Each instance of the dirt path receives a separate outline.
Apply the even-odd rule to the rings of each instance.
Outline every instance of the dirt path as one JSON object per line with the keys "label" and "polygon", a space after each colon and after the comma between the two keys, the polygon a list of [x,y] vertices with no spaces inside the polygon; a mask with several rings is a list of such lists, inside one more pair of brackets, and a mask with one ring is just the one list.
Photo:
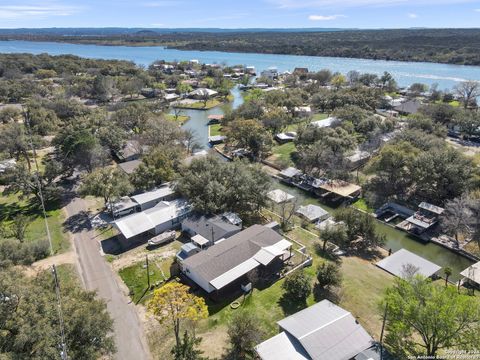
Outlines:
{"label": "dirt path", "polygon": [[68,252],[46,258],[33,263],[30,267],[25,267],[25,271],[28,276],[34,276],[40,272],[49,269],[52,265],[75,264],[76,262],[76,256],[74,251],[70,251]]}

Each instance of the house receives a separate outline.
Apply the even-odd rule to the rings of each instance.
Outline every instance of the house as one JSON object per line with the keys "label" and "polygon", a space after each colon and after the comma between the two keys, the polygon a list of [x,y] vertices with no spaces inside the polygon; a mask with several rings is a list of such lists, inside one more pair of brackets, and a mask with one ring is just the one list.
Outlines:
{"label": "house", "polygon": [[349,312],[327,300],[323,300],[318,303],[277,322],[280,329],[280,333],[256,346],[255,349],[260,359],[265,360],[349,360],[366,350],[374,346],[374,340]]}
{"label": "house", "polygon": [[328,118],[321,120],[311,122],[310,125],[320,128],[328,127],[332,126],[332,124],[338,120],[336,117],[328,117]]}
{"label": "house", "polygon": [[361,149],[356,149],[351,155],[346,157],[346,159],[348,163],[348,168],[352,170],[356,169],[363,165],[369,160],[370,156],[371,156],[369,152],[360,150]]}
{"label": "house", "polygon": [[209,137],[209,142],[211,145],[215,145],[218,144],[223,143],[226,138],[226,136],[222,135],[214,135]]}
{"label": "house", "polygon": [[198,89],[191,91],[188,95],[188,97],[199,100],[203,100],[206,96],[206,98],[210,98],[218,94],[218,92],[214,90],[206,88],[198,88]]}
{"label": "house", "polygon": [[275,140],[282,144],[289,142],[294,141],[297,136],[297,133],[292,131],[291,132],[279,133],[275,135]]}
{"label": "house", "polygon": [[438,223],[439,216],[444,212],[444,208],[439,207],[426,202],[423,202],[418,205],[418,210],[404,221],[398,224],[397,227],[405,231],[410,232],[414,234],[419,235],[430,229]]}
{"label": "house", "polygon": [[279,175],[283,181],[287,183],[291,183],[295,177],[296,177],[302,174],[302,173],[300,170],[293,167],[290,167],[283,170],[279,173]]}
{"label": "house", "polygon": [[208,116],[208,120],[209,120],[207,124],[209,125],[218,124],[223,120],[224,116],[225,115],[217,114],[212,114]]}
{"label": "house", "polygon": [[116,154],[117,158],[122,162],[125,162],[139,159],[140,155],[143,153],[143,149],[139,142],[136,140],[134,140],[130,139],[132,140],[127,140],[125,144]]}
{"label": "house", "polygon": [[155,206],[162,201],[172,200],[176,197],[174,189],[168,184],[153,190],[132,196],[130,197],[134,202],[138,204],[139,211],[143,211],[151,208]]}
{"label": "house", "polygon": [[137,159],[135,160],[128,161],[121,163],[118,164],[118,165],[120,169],[124,171],[127,175],[129,175],[135,172],[135,170],[139,167],[142,162],[142,161]]}
{"label": "house", "polygon": [[395,106],[394,107],[393,109],[402,115],[407,115],[416,114],[421,106],[422,105],[419,100],[413,99],[415,100],[411,100],[407,101]]}
{"label": "house", "polygon": [[478,288],[480,288],[480,261],[470,266],[466,269],[461,272],[460,274],[464,277],[462,281],[462,283]]}
{"label": "house", "polygon": [[252,271],[258,272],[258,276],[268,276],[276,273],[291,256],[290,252],[292,244],[275,231],[262,225],[254,225],[194,255],[179,263],[182,273],[208,293],[215,294],[222,292],[239,290],[241,285]]}
{"label": "house", "polygon": [[185,199],[178,199],[169,202],[167,201],[163,201],[159,203],[154,207],[117,220],[113,222],[114,226],[118,229],[124,238],[129,239],[144,234],[157,235],[165,231],[180,227],[180,225],[182,220],[186,218],[192,211],[191,206]]}
{"label": "house", "polygon": [[279,75],[278,70],[276,67],[270,67],[267,69],[262,71],[261,73],[261,77],[264,77],[270,80],[274,80],[278,78]]}
{"label": "house", "polygon": [[398,277],[403,278],[418,274],[428,278],[432,276],[442,268],[436,264],[425,259],[405,249],[401,249],[378,262],[376,265],[386,271]]}
{"label": "house", "polygon": [[245,70],[247,74],[255,76],[256,74],[256,70],[254,66],[246,66]]}
{"label": "house", "polygon": [[113,214],[113,217],[116,218],[135,213],[137,209],[138,204],[127,196],[121,198],[117,201],[107,206],[108,209],[111,214]]}
{"label": "house", "polygon": [[277,204],[288,202],[296,198],[292,195],[280,189],[276,189],[271,191],[266,194],[268,198],[272,201]]}
{"label": "house", "polygon": [[312,110],[310,106],[301,106],[297,107],[294,107],[294,112],[296,116],[303,117],[307,117],[311,115],[312,115]]}
{"label": "house", "polygon": [[[208,216],[197,214],[193,214],[182,221],[181,229],[189,235],[194,243],[201,247],[213,245],[216,241],[227,238],[241,231],[242,229],[242,221],[231,222],[229,216],[219,215]],[[195,235],[197,238],[194,239]]]}
{"label": "house", "polygon": [[168,102],[172,102],[178,99],[179,97],[180,96],[174,93],[168,93],[164,95],[164,99]]}
{"label": "house", "polygon": [[321,221],[325,220],[330,216],[328,212],[321,207],[316,205],[315,205],[310,204],[305,206],[301,206],[296,210],[296,214],[302,217],[308,221],[310,222],[314,222]]}

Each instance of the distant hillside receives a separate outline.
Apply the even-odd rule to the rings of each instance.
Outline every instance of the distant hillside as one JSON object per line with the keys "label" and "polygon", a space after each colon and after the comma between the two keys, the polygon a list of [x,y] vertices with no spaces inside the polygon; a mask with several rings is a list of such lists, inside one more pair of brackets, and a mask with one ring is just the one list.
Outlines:
{"label": "distant hillside", "polygon": [[87,44],[139,46],[163,46],[188,50],[207,50],[239,52],[360,58],[389,60],[433,62],[468,65],[480,65],[480,29],[402,29],[380,30],[314,29],[141,29],[104,28],[96,29],[61,29],[8,29],[0,30],[0,40],[16,39],[36,41],[57,41]]}

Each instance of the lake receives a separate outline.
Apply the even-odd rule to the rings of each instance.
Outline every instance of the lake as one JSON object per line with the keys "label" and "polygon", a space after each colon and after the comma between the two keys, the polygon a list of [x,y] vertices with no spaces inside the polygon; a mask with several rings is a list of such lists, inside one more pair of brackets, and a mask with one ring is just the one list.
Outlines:
{"label": "lake", "polygon": [[[480,81],[480,67],[470,66],[449,65],[434,63],[422,63],[322,57],[283,55],[253,54],[201,51],[183,51],[158,47],[135,47],[84,45],[44,42],[12,41],[0,41],[0,53],[15,53],[19,52],[36,54],[47,53],[54,55],[65,54],[72,54],[84,57],[96,58],[129,60],[142,65],[148,65],[156,60],[162,59],[167,61],[196,59],[203,63],[223,63],[229,65],[247,65],[256,67],[257,72],[275,65],[280,71],[292,70],[296,67],[307,67],[311,70],[319,70],[324,68],[345,73],[351,70],[380,74],[386,71],[390,72],[396,79],[400,86],[407,86],[415,82],[420,82],[428,84],[437,83],[441,89],[450,88],[460,81],[467,80],[475,80]],[[403,232],[382,223],[377,222],[378,229],[387,235],[386,248],[390,248],[395,251],[401,248],[407,249],[434,262],[443,267],[450,266],[453,270],[452,280],[459,280],[459,272],[471,265],[470,261],[433,243],[423,244]],[[198,140],[204,147],[208,142],[208,114],[223,114],[225,107],[238,107],[243,101],[239,88],[234,88],[232,92],[234,99],[233,103],[229,104],[206,111],[198,110],[185,110],[184,114],[191,117],[182,127],[195,131]],[[303,191],[279,183],[275,185],[300,198],[302,203],[315,203],[319,201],[310,197]],[[322,205],[329,211],[333,210]]]}
{"label": "lake", "polygon": [[85,45],[49,42],[9,41],[0,41],[0,53],[30,53],[34,54],[45,53],[54,55],[69,54],[92,58],[115,59],[129,60],[142,65],[148,65],[156,60],[177,61],[196,59],[203,63],[215,63],[231,65],[246,65],[255,66],[258,72],[274,65],[281,71],[291,71],[296,67],[306,67],[310,70],[318,71],[325,68],[343,73],[353,70],[378,74],[388,71],[394,76],[400,86],[407,86],[415,82],[429,84],[438,83],[440,89],[450,89],[458,82],[466,80],[475,80],[480,81],[480,67],[431,63],[389,61],[377,60],[327,57],[242,53],[207,51],[184,51],[159,47],[136,47]]}

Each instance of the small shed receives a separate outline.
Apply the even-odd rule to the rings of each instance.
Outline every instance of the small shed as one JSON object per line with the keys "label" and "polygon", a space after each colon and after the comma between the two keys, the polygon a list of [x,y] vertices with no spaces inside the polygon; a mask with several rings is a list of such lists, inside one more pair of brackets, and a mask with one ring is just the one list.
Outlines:
{"label": "small shed", "polygon": [[315,222],[327,219],[330,216],[328,212],[321,207],[316,205],[309,204],[309,205],[299,207],[295,213],[299,215],[311,222]]}
{"label": "small shed", "polygon": [[135,170],[139,167],[142,162],[141,160],[135,159],[136,160],[126,161],[128,162],[119,163],[118,165],[122,171],[123,170],[127,175],[129,175],[135,172]]}
{"label": "small shed", "polygon": [[403,278],[410,276],[414,274],[418,274],[428,278],[432,276],[440,270],[440,266],[421,257],[405,249],[401,249],[378,262],[376,265],[386,271],[398,277]]}
{"label": "small shed", "polygon": [[267,197],[274,202],[274,203],[279,204],[291,201],[295,198],[294,196],[280,189],[276,189],[267,193]]}

